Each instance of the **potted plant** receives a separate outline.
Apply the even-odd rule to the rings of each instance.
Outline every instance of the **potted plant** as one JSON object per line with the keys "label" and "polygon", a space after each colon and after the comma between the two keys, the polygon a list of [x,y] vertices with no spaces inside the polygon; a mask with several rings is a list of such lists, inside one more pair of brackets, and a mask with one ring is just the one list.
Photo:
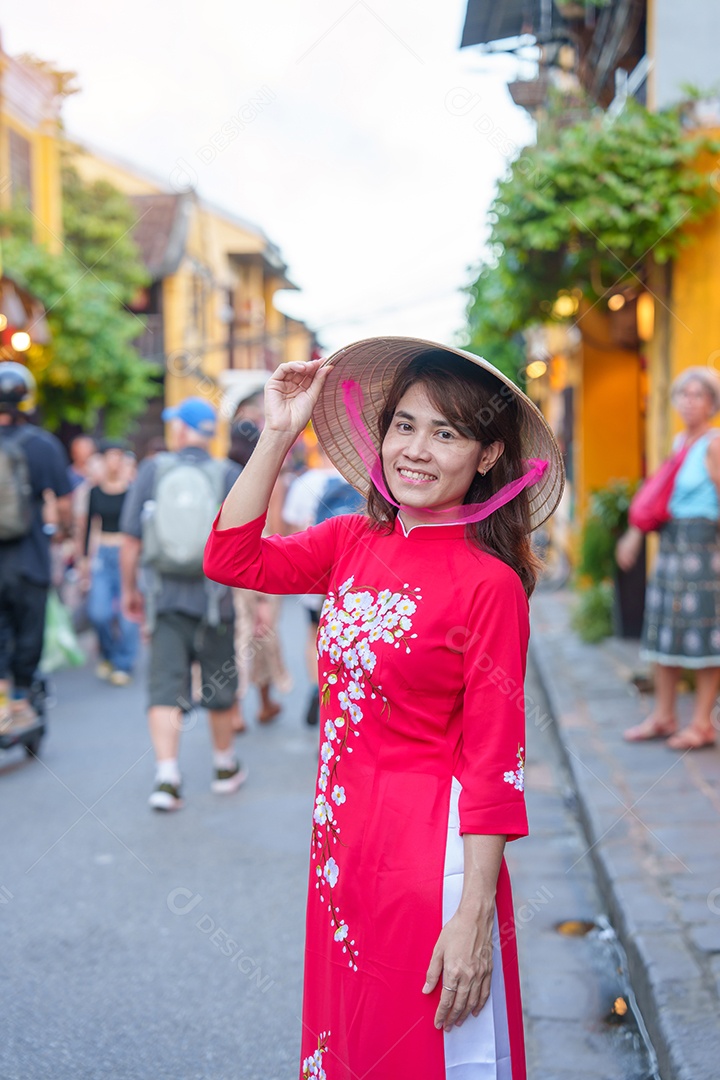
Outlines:
{"label": "potted plant", "polygon": [[604,488],[595,491],[591,497],[588,514],[582,531],[579,572],[589,578],[595,586],[607,581],[613,583],[612,622],[614,635],[624,638],[637,638],[641,635],[643,619],[646,577],[645,546],[632,570],[622,571],[617,566],[614,554],[616,542],[628,527],[628,509],[637,484],[623,480],[612,482]]}

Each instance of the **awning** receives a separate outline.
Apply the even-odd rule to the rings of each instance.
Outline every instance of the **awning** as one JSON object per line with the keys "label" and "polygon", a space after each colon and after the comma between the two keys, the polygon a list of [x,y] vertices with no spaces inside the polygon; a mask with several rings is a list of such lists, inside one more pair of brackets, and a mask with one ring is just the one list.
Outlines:
{"label": "awning", "polygon": [[552,25],[554,10],[550,0],[468,0],[466,14],[461,43],[461,47],[492,42],[517,37],[524,34],[536,35],[549,32]]}

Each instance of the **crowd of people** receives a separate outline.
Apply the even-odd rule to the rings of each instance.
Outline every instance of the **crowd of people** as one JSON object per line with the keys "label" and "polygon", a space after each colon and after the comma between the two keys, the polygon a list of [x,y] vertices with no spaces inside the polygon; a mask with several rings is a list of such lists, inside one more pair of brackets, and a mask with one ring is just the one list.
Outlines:
{"label": "crowd of people", "polygon": [[[292,689],[277,630],[279,598],[262,592],[213,584],[202,575],[203,546],[218,508],[253,453],[264,423],[262,394],[240,403],[231,428],[228,458],[218,460],[208,452],[216,433],[216,410],[207,399],[191,397],[164,411],[167,437],[151,439],[138,460],[127,440],[78,433],[65,448],[57,438],[29,421],[35,406],[34,379],[22,364],[0,363],[0,500],[9,497],[3,491],[3,453],[16,455],[23,476],[7,476],[8,488],[18,493],[27,480],[27,522],[18,522],[13,533],[13,515],[3,500],[4,535],[0,537],[0,614],[3,678],[0,682],[0,734],[21,733],[39,721],[32,690],[42,660],[44,615],[49,589],[55,588],[86,643],[98,678],[119,689],[134,679],[143,642],[147,645],[148,722],[156,758],[155,784],[149,802],[155,810],[174,810],[182,806],[179,742],[186,712],[201,706],[207,707],[213,748],[212,790],[221,795],[237,790],[247,773],[237,758],[233,738],[248,728],[244,705],[251,685],[257,689],[257,723],[270,724],[283,710],[278,696]],[[300,438],[288,457],[273,494],[267,532],[291,533],[325,516],[357,506],[359,497],[320,454]],[[309,600],[308,668],[312,673],[311,655],[322,596]],[[307,723],[318,724],[317,688],[306,706]],[[326,507],[321,496],[331,480],[333,489]]]}

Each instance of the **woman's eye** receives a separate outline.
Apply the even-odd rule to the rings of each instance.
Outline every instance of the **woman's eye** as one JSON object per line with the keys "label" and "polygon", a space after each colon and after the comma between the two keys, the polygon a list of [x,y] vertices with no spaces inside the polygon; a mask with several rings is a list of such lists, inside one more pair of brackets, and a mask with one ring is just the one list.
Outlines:
{"label": "woman's eye", "polygon": [[447,431],[441,431],[437,433],[441,436],[442,441],[449,441],[455,438],[454,433]]}
{"label": "woman's eye", "polygon": [[407,423],[403,422],[399,422],[397,426],[398,426],[398,430],[403,431],[411,431],[411,425]]}

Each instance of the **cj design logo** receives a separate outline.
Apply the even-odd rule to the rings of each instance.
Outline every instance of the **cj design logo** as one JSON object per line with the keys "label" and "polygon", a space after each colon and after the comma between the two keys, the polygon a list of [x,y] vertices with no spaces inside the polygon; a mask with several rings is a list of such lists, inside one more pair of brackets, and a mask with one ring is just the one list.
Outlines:
{"label": "cj design logo", "polygon": [[[255,93],[209,137],[208,141],[195,151],[195,157],[199,163],[205,166],[212,164],[223,151],[233,142],[276,100],[277,96],[269,87],[264,85]],[[169,177],[170,186],[178,193],[186,192],[197,188],[199,177],[195,165],[183,157],[178,157]]]}
{"label": "cj design logo", "polygon": [[275,983],[269,976],[264,975],[260,965],[225,929],[218,925],[216,921],[209,913],[198,910],[203,902],[203,896],[184,887],[177,887],[168,894],[166,901],[168,909],[173,915],[184,917],[194,913],[199,916],[192,921],[192,926],[206,936],[213,947],[217,949],[222,956],[226,957],[265,994]]}

